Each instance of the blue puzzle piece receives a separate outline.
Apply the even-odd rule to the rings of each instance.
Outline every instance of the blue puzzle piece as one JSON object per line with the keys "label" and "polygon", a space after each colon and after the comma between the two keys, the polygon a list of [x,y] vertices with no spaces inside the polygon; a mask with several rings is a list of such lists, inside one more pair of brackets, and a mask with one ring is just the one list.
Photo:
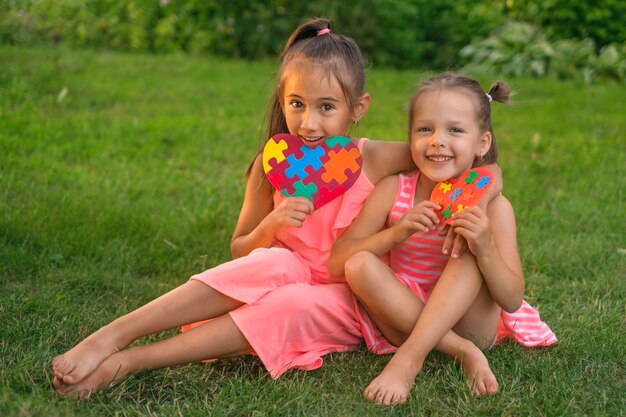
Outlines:
{"label": "blue puzzle piece", "polygon": [[461,195],[461,189],[459,188],[455,188],[453,192],[453,193],[450,194],[449,197],[453,202],[456,202],[457,198]]}
{"label": "blue puzzle piece", "polygon": [[324,149],[320,146],[314,148],[310,148],[306,146],[302,146],[300,149],[303,154],[302,158],[298,159],[292,154],[287,156],[287,160],[290,166],[290,167],[285,170],[285,174],[290,178],[294,178],[295,175],[301,180],[305,178],[309,175],[306,171],[306,167],[310,166],[314,169],[320,169],[323,165],[320,159],[325,155]]}
{"label": "blue puzzle piece", "polygon": [[481,176],[479,181],[477,182],[476,183],[476,187],[480,189],[486,188],[487,184],[489,184],[491,183],[490,178],[490,176]]}

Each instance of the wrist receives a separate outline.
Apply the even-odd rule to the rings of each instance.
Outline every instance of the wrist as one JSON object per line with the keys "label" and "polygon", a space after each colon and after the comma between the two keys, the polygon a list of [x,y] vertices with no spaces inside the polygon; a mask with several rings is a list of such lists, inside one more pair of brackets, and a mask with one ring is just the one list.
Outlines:
{"label": "wrist", "polygon": [[495,243],[492,238],[489,243],[483,250],[478,251],[476,252],[479,252],[474,254],[476,258],[478,263],[489,263],[492,261],[493,255],[497,249],[495,245]]}
{"label": "wrist", "polygon": [[389,238],[391,242],[392,246],[395,246],[402,243],[405,239],[401,230],[398,230],[398,228],[397,224],[386,230],[390,231],[389,232]]}
{"label": "wrist", "polygon": [[266,222],[262,221],[256,228],[256,232],[259,239],[263,241],[273,241],[277,233],[271,225]]}

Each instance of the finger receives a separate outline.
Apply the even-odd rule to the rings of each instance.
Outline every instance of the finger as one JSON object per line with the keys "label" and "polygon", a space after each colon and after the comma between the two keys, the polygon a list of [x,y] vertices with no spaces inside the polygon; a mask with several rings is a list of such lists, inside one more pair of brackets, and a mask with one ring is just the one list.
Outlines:
{"label": "finger", "polygon": [[411,231],[411,233],[417,232],[421,232],[426,233],[429,231],[429,226],[424,224],[420,221],[419,216],[415,217],[407,218],[404,221],[403,227],[410,231]]}
{"label": "finger", "polygon": [[449,225],[446,225],[440,234],[440,235],[445,231],[446,231],[446,235],[442,250],[443,253],[447,255],[453,249],[454,243],[456,239],[455,239],[457,235],[453,228]]}
{"label": "finger", "polygon": [[[468,241],[472,241],[475,236],[476,235],[472,232],[464,228],[460,227],[455,227],[454,230],[457,235],[463,238],[466,242]],[[454,255],[454,244],[453,246],[452,252]],[[455,257],[461,256],[457,253]]]}
{"label": "finger", "polygon": [[484,217],[484,212],[483,212],[479,209],[476,207],[470,207],[464,209],[459,212],[455,213],[452,218],[453,218],[453,220],[458,218],[478,221]]}
{"label": "finger", "polygon": [[302,222],[306,219],[307,213],[305,212],[299,211],[295,211],[290,214],[291,219]]}
{"label": "finger", "polygon": [[307,212],[308,214],[312,214],[315,210],[315,208],[313,202],[307,198],[305,200],[307,207],[308,211]]}
{"label": "finger", "polygon": [[454,240],[454,244],[452,250],[452,255],[450,255],[454,258],[458,258],[466,252],[467,248],[467,241],[465,237],[457,234]]}
{"label": "finger", "polygon": [[296,197],[290,197],[294,204],[294,207],[298,207],[298,210],[306,212],[308,214],[312,213],[315,209],[313,204],[311,200],[305,197],[298,196]]}
{"label": "finger", "polygon": [[430,219],[433,224],[438,224],[439,222],[439,218],[436,212],[430,209],[422,212],[422,214],[426,216]]}
{"label": "finger", "polygon": [[[429,212],[422,212],[416,217],[415,221],[419,222],[420,223],[428,229],[434,229],[436,224],[437,218],[436,214],[433,220],[428,214]],[[430,212],[431,214],[435,214],[434,213]]]}
{"label": "finger", "polygon": [[476,231],[480,229],[479,222],[475,221],[472,220],[474,219],[459,218],[458,219],[454,219],[451,224],[453,229],[456,231],[457,228],[462,228],[473,231]]}

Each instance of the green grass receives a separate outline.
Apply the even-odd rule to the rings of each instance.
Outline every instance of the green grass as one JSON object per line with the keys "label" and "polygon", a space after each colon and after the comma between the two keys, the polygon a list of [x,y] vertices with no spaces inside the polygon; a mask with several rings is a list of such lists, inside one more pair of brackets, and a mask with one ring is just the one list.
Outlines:
{"label": "green grass", "polygon": [[[491,415],[606,416],[626,415],[625,277],[626,103],[626,89],[618,85],[589,86],[546,80],[509,80],[518,93],[512,106],[495,105],[494,116],[507,195],[516,208],[520,246],[526,277],[528,299],[560,338],[559,346],[531,351],[509,343],[486,353],[502,386],[499,395],[478,399],[470,396],[460,372],[444,355],[431,354],[407,404],[386,410],[365,402],[359,393],[388,360],[364,351],[328,355],[322,368],[312,372],[291,371],[273,382],[255,357],[246,357],[155,371],[136,376],[86,402],[57,397],[50,386],[50,360],[105,323],[180,284],[192,274],[229,259],[229,241],[244,190],[243,173],[260,142],[266,101],[271,91],[276,68],[272,62],[249,62],[170,55],[126,55],[118,53],[0,47],[0,410],[2,416],[138,415],[233,416]],[[370,70],[368,88],[374,98],[369,114],[353,134],[376,138],[405,140],[405,104],[422,71]],[[485,87],[493,79],[481,78]]]}

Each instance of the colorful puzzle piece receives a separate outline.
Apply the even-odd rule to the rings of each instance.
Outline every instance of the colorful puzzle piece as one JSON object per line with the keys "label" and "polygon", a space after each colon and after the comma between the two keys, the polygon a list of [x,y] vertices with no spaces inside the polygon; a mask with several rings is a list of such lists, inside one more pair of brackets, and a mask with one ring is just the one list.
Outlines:
{"label": "colorful puzzle piece", "polygon": [[310,199],[318,209],[341,195],[352,186],[362,171],[362,157],[357,146],[348,137],[335,137],[329,138],[315,147],[309,147],[297,136],[286,134],[278,134],[269,139],[264,149],[262,158],[264,170],[270,183],[285,196],[303,196]]}
{"label": "colorful puzzle piece", "polygon": [[285,159],[284,152],[288,147],[288,143],[283,140],[281,140],[280,135],[276,135],[272,140],[268,141],[264,149],[262,160],[265,173],[269,172],[271,168],[268,162],[272,159],[275,159],[278,164]]}
{"label": "colorful puzzle piece", "polygon": [[447,182],[443,182],[439,183],[438,188],[443,194],[445,194],[451,190],[452,185],[451,183],[446,181]]}
{"label": "colorful puzzle piece", "polygon": [[480,181],[476,183],[477,188],[482,189],[487,187],[487,185],[491,183],[490,178],[489,176],[481,176],[480,179]]}
{"label": "colorful puzzle piece", "polygon": [[361,167],[357,160],[362,157],[358,149],[359,148],[352,148],[349,152],[343,148],[338,152],[331,150],[329,153],[330,160],[324,165],[326,172],[322,174],[322,178],[325,182],[329,183],[333,180],[337,181],[339,184],[343,184],[348,178],[346,174],[346,169],[353,173],[360,171]]}
{"label": "colorful puzzle piece", "polygon": [[455,188],[453,192],[448,196],[453,202],[456,202],[457,198],[461,195],[461,189],[459,188]]}
{"label": "colorful puzzle piece", "polygon": [[320,159],[325,153],[321,147],[317,147],[313,149],[303,145],[300,149],[304,155],[300,158],[296,158],[293,154],[288,155],[286,158],[289,164],[289,168],[284,171],[288,178],[294,178],[295,175],[301,180],[307,177],[306,167],[310,166],[317,170],[323,165]]}
{"label": "colorful puzzle piece", "polygon": [[478,176],[478,175],[477,171],[473,170],[470,170],[464,180],[465,184],[470,184],[474,182],[474,181]]}
{"label": "colorful puzzle piece", "polygon": [[483,167],[478,167],[467,171],[460,176],[458,180],[453,179],[439,183],[434,187],[430,199],[444,208],[437,213],[443,223],[451,223],[454,206],[454,212],[459,212],[466,208],[477,205],[487,192],[491,185],[492,181],[492,172]]}

